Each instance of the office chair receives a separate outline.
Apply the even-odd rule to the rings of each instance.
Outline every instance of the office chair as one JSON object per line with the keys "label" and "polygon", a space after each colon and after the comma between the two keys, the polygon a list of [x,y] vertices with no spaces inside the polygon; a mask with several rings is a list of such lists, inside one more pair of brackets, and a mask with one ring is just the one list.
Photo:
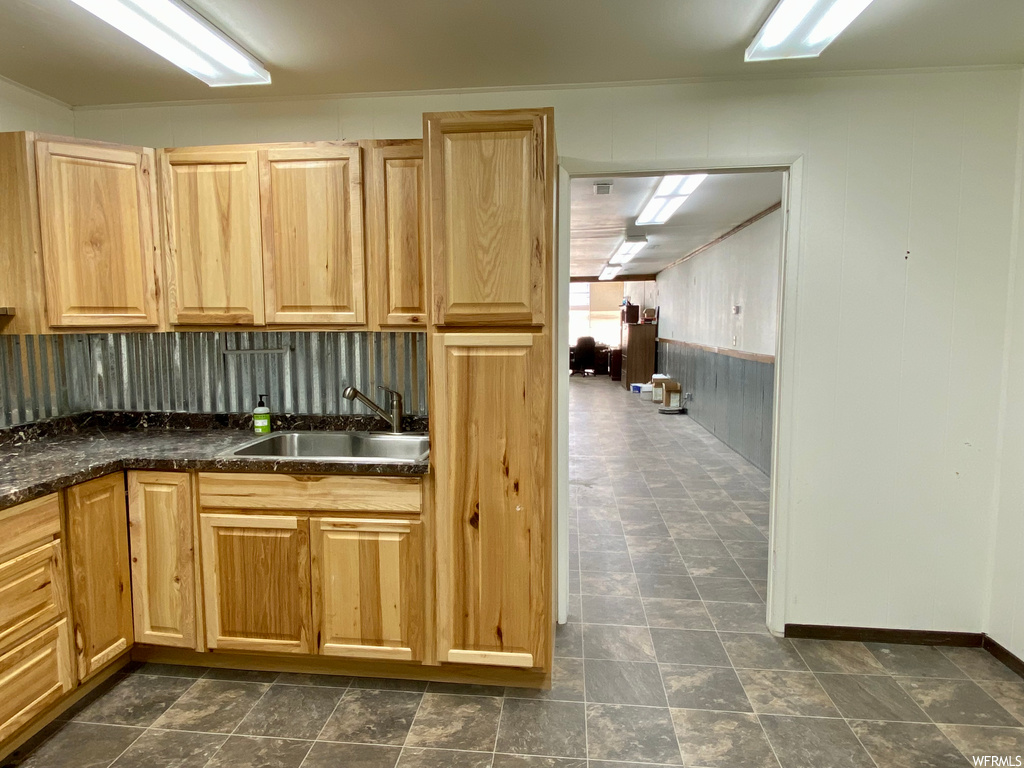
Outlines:
{"label": "office chair", "polygon": [[580,337],[577,341],[575,349],[575,354],[572,365],[572,375],[581,374],[585,376],[592,375],[588,370],[592,372],[596,366],[596,343],[594,337]]}

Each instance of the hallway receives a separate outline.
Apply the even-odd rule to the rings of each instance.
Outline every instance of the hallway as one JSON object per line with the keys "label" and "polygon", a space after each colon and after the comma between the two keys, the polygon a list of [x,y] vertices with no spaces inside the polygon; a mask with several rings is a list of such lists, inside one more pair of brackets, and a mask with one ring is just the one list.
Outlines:
{"label": "hallway", "polygon": [[877,768],[970,766],[964,755],[1024,753],[1024,682],[981,649],[785,640],[772,637],[764,626],[768,553],[768,478],[687,417],[663,415],[607,378],[572,377],[570,387],[570,457],[571,507],[570,624],[559,629],[559,670],[583,669],[589,765],[610,768],[612,761],[726,768]]}

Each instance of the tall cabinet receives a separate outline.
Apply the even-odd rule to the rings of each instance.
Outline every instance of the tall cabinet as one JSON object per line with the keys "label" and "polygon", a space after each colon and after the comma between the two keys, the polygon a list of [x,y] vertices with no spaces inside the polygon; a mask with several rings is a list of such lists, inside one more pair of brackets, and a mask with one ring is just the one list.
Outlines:
{"label": "tall cabinet", "polygon": [[424,115],[429,254],[434,302],[431,365],[432,462],[436,479],[437,571],[437,648],[439,661],[550,670],[553,632],[552,595],[552,339],[554,316],[552,305],[554,160],[553,111],[539,109],[494,112],[440,113]]}

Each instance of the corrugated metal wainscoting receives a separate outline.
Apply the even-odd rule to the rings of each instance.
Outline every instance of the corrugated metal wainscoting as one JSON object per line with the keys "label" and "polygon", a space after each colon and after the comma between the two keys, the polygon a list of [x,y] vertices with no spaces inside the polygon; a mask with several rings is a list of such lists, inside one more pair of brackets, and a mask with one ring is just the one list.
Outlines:
{"label": "corrugated metal wainscoting", "polygon": [[0,428],[43,419],[95,410],[112,410],[217,413],[245,413],[252,410],[260,393],[266,394],[272,412],[294,414],[368,414],[364,406],[342,399],[341,390],[351,384],[376,399],[378,384],[403,392],[407,414],[427,415],[426,337],[424,333],[316,332],[191,332],[187,333],[120,333],[37,336],[0,336]]}
{"label": "corrugated metal wainscoting", "polygon": [[774,363],[756,361],[719,353],[699,347],[661,340],[658,346],[658,371],[680,381],[683,393],[693,393],[693,400],[687,404],[689,415],[696,421],[766,474],[770,473],[773,403]]}

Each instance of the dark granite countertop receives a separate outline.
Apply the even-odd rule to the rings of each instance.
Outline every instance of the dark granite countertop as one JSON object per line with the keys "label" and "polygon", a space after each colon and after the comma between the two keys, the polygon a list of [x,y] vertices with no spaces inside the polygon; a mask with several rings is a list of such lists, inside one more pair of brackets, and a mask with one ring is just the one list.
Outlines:
{"label": "dark granite countertop", "polygon": [[[193,470],[311,474],[352,474],[390,476],[420,476],[429,472],[429,463],[375,464],[227,456],[229,452],[256,437],[251,430],[225,425],[214,426],[197,420],[184,429],[181,424],[163,422],[157,427],[148,426],[146,418],[114,420],[105,418],[95,423],[80,418],[72,426],[21,433],[21,439],[0,440],[0,510],[109,473],[132,469],[163,470]],[[365,420],[345,423],[346,428],[375,429],[381,427]],[[306,424],[277,423],[279,429],[312,428]],[[339,428],[340,424],[321,424],[317,428]]]}

